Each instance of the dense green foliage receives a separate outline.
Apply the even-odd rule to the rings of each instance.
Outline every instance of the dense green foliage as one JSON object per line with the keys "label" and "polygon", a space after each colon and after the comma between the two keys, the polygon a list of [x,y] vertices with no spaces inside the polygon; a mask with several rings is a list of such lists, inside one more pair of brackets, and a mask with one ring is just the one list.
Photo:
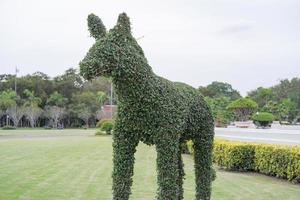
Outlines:
{"label": "dense green foliage", "polygon": [[90,36],[95,37],[93,38],[98,39],[105,36],[106,32],[106,29],[104,25],[103,24],[102,20],[97,16],[93,14],[90,14],[88,17],[88,27],[90,34]]}
{"label": "dense green foliage", "polygon": [[225,126],[231,121],[234,119],[234,113],[230,110],[227,108],[230,102],[231,102],[229,98],[227,97],[216,97],[218,98],[205,97],[206,102],[207,102],[210,107],[211,108],[215,123],[215,124],[217,127],[222,126],[220,127]]}
{"label": "dense green foliage", "polygon": [[112,121],[112,119],[104,118],[100,120],[99,120],[96,125],[96,128],[101,128],[102,124],[108,121]]}
{"label": "dense green foliage", "polygon": [[[281,145],[260,144],[247,142],[241,142],[221,140],[215,140],[214,144],[213,155],[213,161],[220,167],[228,170],[249,171],[254,171],[281,178],[284,178],[294,182],[300,182],[300,147]],[[190,140],[187,144],[190,152],[193,153],[193,145]]]}
{"label": "dense green foliage", "polygon": [[249,98],[240,98],[238,99],[233,101],[229,104],[227,108],[234,111],[235,112],[238,119],[242,121],[244,121],[248,120],[250,115],[257,107],[257,103]]}
{"label": "dense green foliage", "polygon": [[230,170],[245,171],[254,170],[254,166],[255,146],[249,143],[232,142],[222,141],[216,140],[214,144],[214,155],[213,159],[216,164],[222,168]]}
{"label": "dense green foliage", "polygon": [[[15,76],[7,75],[0,75],[0,126],[9,125],[14,125],[14,120],[10,115],[8,120],[8,108],[17,120],[16,111],[22,111],[18,126],[25,127],[57,126],[54,121],[57,119],[57,115],[59,115],[57,123],[62,127],[70,127],[95,126],[96,120],[98,119],[97,114],[101,109],[101,105],[109,103],[107,95],[110,91],[110,80],[103,78],[98,78],[88,82],[83,80],[77,71],[73,69],[68,69],[64,74],[53,78],[53,79],[42,73],[38,72],[31,75],[22,76],[16,79],[18,85],[17,89],[17,93],[13,90],[14,88]],[[55,111],[60,111],[63,110],[63,113],[55,113]],[[12,109],[15,105],[19,109]],[[115,97],[112,102],[115,103]]]}
{"label": "dense green foliage", "polygon": [[248,96],[258,103],[258,110],[271,113],[275,116],[275,120],[283,121],[296,122],[300,122],[300,78],[294,78],[290,80],[286,79],[280,81],[280,83],[276,85],[269,88],[264,88],[260,87],[248,93]]}
{"label": "dense green foliage", "polygon": [[[118,97],[118,111],[113,136],[113,200],[128,200],[131,190],[134,162],[134,154],[140,140],[149,145],[156,145],[157,155],[157,178],[158,186],[157,200],[183,199],[183,178],[184,174],[181,153],[181,143],[190,139],[194,140],[195,158],[196,199],[210,199],[212,176],[211,170],[212,160],[211,156],[214,133],[213,119],[209,107],[198,90],[182,83],[174,83],[155,75],[147,61],[141,48],[131,33],[130,20],[123,12],[118,19],[117,25],[104,36],[95,36],[96,41],[80,64],[81,74],[88,79],[102,75],[111,77]],[[93,24],[94,15],[88,17],[89,27],[99,30],[100,26],[96,28],[97,24]]]}
{"label": "dense green foliage", "polygon": [[114,124],[113,120],[108,120],[104,122],[101,124],[100,130],[103,131],[107,132],[105,133],[109,135],[110,135],[112,130],[113,130]]}
{"label": "dense green foliage", "polygon": [[241,96],[237,90],[233,89],[231,85],[230,84],[216,81],[213,82],[205,87],[199,87],[200,92],[205,96],[212,98],[216,98],[225,97],[230,99],[231,100],[235,100],[241,97]]}
{"label": "dense green foliage", "polygon": [[[258,87],[258,88],[248,93],[248,97],[249,97],[256,102],[258,106],[256,111],[263,112],[268,112],[274,115],[274,120],[287,122],[292,123],[300,122],[300,78],[294,78],[290,80],[285,79],[280,81],[280,83],[276,85],[269,88]],[[239,93],[235,90],[234,90],[230,84],[215,81],[210,84],[204,87],[199,87],[199,89],[204,96],[205,96],[207,101],[212,108],[215,120],[217,126],[223,126],[224,122],[228,121],[237,120],[248,120],[248,117],[242,119],[237,115],[233,116],[229,109],[224,109],[223,105],[227,104],[226,105],[240,97]]]}
{"label": "dense green foliage", "polygon": [[252,117],[253,122],[258,125],[264,127],[266,127],[273,122],[274,118],[274,115],[270,113],[266,112],[257,112],[259,113],[255,113]]}

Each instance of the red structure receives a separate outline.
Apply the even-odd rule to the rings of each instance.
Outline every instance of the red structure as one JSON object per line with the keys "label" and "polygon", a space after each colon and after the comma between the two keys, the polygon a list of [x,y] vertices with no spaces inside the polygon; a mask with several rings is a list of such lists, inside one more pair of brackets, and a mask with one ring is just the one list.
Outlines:
{"label": "red structure", "polygon": [[117,105],[103,105],[101,109],[101,113],[100,115],[101,119],[106,118],[114,118],[116,116],[117,110]]}

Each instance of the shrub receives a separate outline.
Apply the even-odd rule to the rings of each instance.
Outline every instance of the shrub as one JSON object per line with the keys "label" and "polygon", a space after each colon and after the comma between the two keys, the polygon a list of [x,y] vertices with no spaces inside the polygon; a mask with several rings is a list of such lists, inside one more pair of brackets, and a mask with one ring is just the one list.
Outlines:
{"label": "shrub", "polygon": [[214,144],[213,155],[213,161],[219,166],[225,169],[231,170],[244,171],[249,171],[254,170],[255,145],[249,144],[250,143],[237,142],[221,141],[217,140]]}
{"label": "shrub", "polygon": [[109,135],[110,135],[112,130],[114,126],[114,121],[112,120],[108,120],[104,122],[101,124],[100,130],[103,131],[107,132],[105,133]]}
{"label": "shrub", "polygon": [[284,178],[298,182],[300,182],[300,147],[293,147],[281,145],[256,145],[255,161],[255,170],[268,175],[275,176],[280,178]]}
{"label": "shrub", "polygon": [[[293,182],[300,182],[300,147],[289,146],[285,145],[281,145],[261,144],[246,142],[229,141],[225,140],[214,140],[213,156],[213,160],[215,164],[224,169],[230,170],[245,171],[254,171],[265,174],[281,178],[287,179]],[[187,145],[190,153],[193,153],[193,142],[188,140]]]}
{"label": "shrub", "polygon": [[103,118],[105,119],[101,119],[101,120],[97,122],[96,127],[97,128],[101,128],[102,124],[107,121],[112,121],[114,120],[107,118]]}
{"label": "shrub", "polygon": [[12,126],[8,125],[4,126],[1,128],[4,130],[15,130],[16,128]]}
{"label": "shrub", "polygon": [[272,122],[273,122],[274,118],[273,114],[266,112],[261,112],[254,114],[252,117],[253,122],[258,126],[265,127],[269,126]]}
{"label": "shrub", "polygon": [[243,121],[247,121],[249,118],[249,116],[258,106],[256,102],[249,98],[240,98],[236,100],[231,102],[227,107],[227,109],[231,110],[237,114],[238,120]]}

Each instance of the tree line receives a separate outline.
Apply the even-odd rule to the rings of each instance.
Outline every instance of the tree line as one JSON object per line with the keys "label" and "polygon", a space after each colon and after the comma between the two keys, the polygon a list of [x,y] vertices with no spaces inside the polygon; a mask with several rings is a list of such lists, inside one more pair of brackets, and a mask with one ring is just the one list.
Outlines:
{"label": "tree line", "polygon": [[[82,79],[77,70],[70,68],[64,74],[51,78],[46,74],[39,72],[16,78],[15,75],[5,74],[0,75],[0,126],[4,126],[8,125],[16,127],[52,127],[57,128],[70,127],[95,126],[96,121],[101,117],[101,106],[109,102],[110,100],[111,81],[106,78],[98,78],[88,82]],[[15,89],[15,80],[18,86]],[[115,97],[112,102],[115,103]]]}
{"label": "tree line", "polygon": [[272,114],[275,120],[284,123],[294,124],[300,122],[300,79],[295,77],[291,79],[283,79],[277,84],[269,88],[259,87],[249,92],[246,97],[243,98],[237,90],[233,89],[231,85],[227,83],[218,82],[216,81],[204,87],[198,87],[211,107],[216,123],[223,125],[235,120],[242,121],[249,120],[256,113],[268,113]]}
{"label": "tree line", "polygon": [[[0,126],[4,126],[9,125],[17,127],[52,127],[56,128],[71,127],[93,127],[101,117],[101,106],[110,102],[111,81],[103,76],[90,81],[85,81],[76,69],[70,68],[61,75],[51,78],[48,75],[41,72],[37,72],[25,76],[17,77],[15,75],[5,74],[0,74]],[[259,87],[249,92],[245,98],[228,83],[215,81],[206,86],[201,86],[198,88],[210,106],[216,123],[222,125],[226,125],[231,121],[238,120],[242,121],[250,119],[253,113],[262,112],[272,113],[275,120],[295,123],[300,121],[300,78],[294,78],[290,80],[286,79],[282,80],[277,84],[268,88]],[[117,104],[117,98],[114,94],[113,104]],[[15,89],[15,80],[18,86]]]}

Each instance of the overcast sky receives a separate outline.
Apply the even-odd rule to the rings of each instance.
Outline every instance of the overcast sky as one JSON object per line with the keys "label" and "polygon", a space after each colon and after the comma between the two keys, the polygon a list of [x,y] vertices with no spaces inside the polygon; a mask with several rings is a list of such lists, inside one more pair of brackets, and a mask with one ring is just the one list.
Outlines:
{"label": "overcast sky", "polygon": [[206,85],[216,80],[230,83],[244,95],[249,91],[260,86],[270,86],[276,84],[280,79],[296,77],[300,77],[300,0],[294,0],[184,0],[179,1],[159,0],[144,1],[138,0],[119,1],[83,0],[79,1],[51,0],[47,1],[35,0],[0,0],[0,73],[14,73],[14,67],[18,66],[21,75],[41,71],[52,76],[61,74],[70,67],[78,68],[79,62],[94,42],[87,30],[86,19],[88,14],[92,12],[96,14],[101,18],[108,29],[115,25],[119,13],[126,12],[131,19],[133,36],[138,37],[145,36],[139,41],[154,72],[171,80],[185,82],[195,87]]}

